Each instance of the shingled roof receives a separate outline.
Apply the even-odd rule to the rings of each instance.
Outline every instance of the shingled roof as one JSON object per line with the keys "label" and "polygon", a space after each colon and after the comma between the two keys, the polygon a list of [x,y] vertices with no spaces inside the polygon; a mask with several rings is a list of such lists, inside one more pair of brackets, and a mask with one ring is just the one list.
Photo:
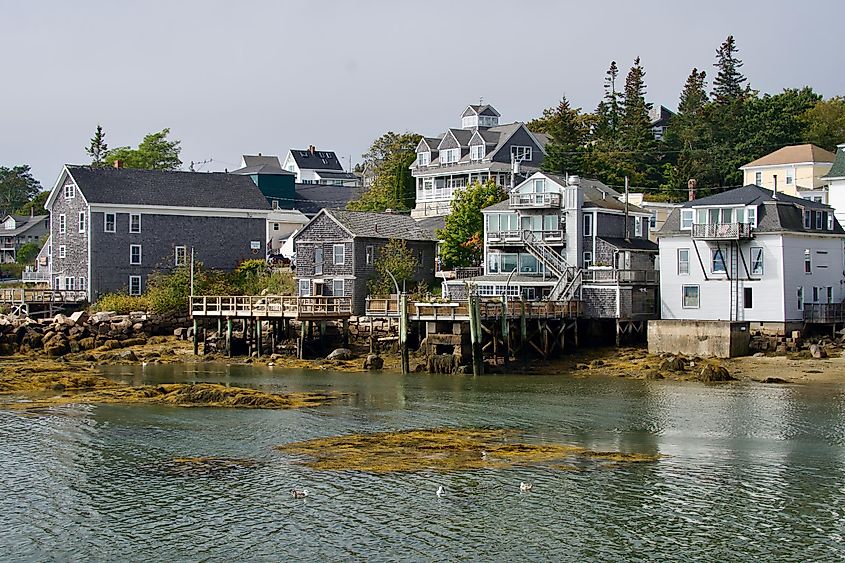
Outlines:
{"label": "shingled roof", "polygon": [[245,166],[230,173],[243,175],[258,174],[287,175],[293,176],[295,174],[282,168],[277,156],[251,155],[243,155],[242,158]]}
{"label": "shingled roof", "polygon": [[270,205],[255,184],[248,176],[215,172],[211,173],[174,171],[146,170],[126,168],[93,168],[89,166],[66,165],[66,169],[89,204],[111,204],[209,208],[269,210]]}
{"label": "shingled roof", "polygon": [[428,241],[436,241],[434,233],[422,227],[414,219],[407,215],[392,213],[377,213],[343,210],[331,210],[327,209],[323,211],[335,220],[355,237]]}
{"label": "shingled roof", "polygon": [[740,168],[741,170],[754,167],[802,163],[829,163],[834,161],[834,154],[822,148],[812,144],[802,144],[800,145],[792,145],[784,147],[746,164]]}
{"label": "shingled roof", "polygon": [[317,170],[332,170],[343,171],[343,168],[335,152],[319,150],[315,149],[313,153],[308,149],[290,149],[293,158],[300,170],[304,169]]}
{"label": "shingled roof", "polygon": [[821,177],[824,179],[845,178],[845,144],[838,145],[838,147],[832,167],[825,176]]}

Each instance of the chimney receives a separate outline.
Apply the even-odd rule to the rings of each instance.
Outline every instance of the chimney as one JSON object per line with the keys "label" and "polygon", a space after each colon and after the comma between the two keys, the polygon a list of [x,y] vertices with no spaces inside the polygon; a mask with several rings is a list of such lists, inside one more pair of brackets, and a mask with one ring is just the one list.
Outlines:
{"label": "chimney", "polygon": [[311,155],[315,155],[314,154],[316,150],[316,149],[314,145],[309,145],[309,149],[308,149]]}
{"label": "chimney", "polygon": [[118,168],[122,168],[123,164],[121,160],[117,159],[114,162],[114,167],[120,169]]}
{"label": "chimney", "polygon": [[777,175],[773,175],[774,183],[773,196],[773,200],[777,200]]}
{"label": "chimney", "polygon": [[692,178],[688,180],[688,201],[693,201],[696,199],[697,191],[697,180]]}

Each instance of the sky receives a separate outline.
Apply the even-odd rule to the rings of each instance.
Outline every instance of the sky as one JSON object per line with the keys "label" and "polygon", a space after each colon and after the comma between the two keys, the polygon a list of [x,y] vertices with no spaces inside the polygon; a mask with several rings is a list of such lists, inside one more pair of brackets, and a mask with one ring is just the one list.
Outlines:
{"label": "sky", "polygon": [[712,79],[715,49],[730,33],[735,36],[751,87],[766,93],[808,84],[825,97],[845,94],[845,73],[841,72],[841,22],[845,13],[843,0],[818,0],[812,4],[779,1],[621,1],[581,2],[526,0],[463,2],[459,0],[414,2],[399,0],[200,1],[196,0],[0,2],[0,166],[28,164],[45,189],[52,187],[64,163],[85,164],[91,161],[84,151],[98,123],[104,127],[109,147],[136,145],[145,134],[170,127],[172,139],[181,140],[183,162],[211,160],[199,170],[237,169],[242,154],[285,154],[290,147],[335,150],[344,164],[357,163],[375,138],[390,130],[434,135],[460,124],[460,115],[469,103],[489,102],[502,114],[501,122],[528,121],[566,95],[574,105],[592,111],[602,95],[604,74],[611,60],[617,60],[623,76],[637,55],[646,69],[647,100],[675,109],[681,88],[692,67],[705,68]]}

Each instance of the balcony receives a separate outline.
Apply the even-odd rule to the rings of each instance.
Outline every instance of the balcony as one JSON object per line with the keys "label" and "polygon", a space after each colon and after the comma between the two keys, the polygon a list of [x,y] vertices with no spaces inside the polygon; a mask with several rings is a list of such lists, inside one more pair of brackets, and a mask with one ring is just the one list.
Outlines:
{"label": "balcony", "polygon": [[838,323],[845,322],[845,303],[816,304],[810,303],[805,303],[803,313],[804,321],[808,323]]}
{"label": "balcony", "polygon": [[717,223],[713,224],[692,224],[692,238],[702,240],[732,240],[749,239],[753,237],[752,223]]}
{"label": "balcony", "polygon": [[609,269],[586,269],[582,271],[582,283],[607,284],[657,284],[659,281],[659,272],[655,270],[631,270]]}
{"label": "balcony", "polygon": [[484,270],[480,267],[460,267],[453,270],[437,270],[434,275],[438,278],[446,280],[458,280],[470,278],[481,275]]}
{"label": "balcony", "polygon": [[552,208],[559,208],[561,205],[561,194],[550,192],[548,193],[531,193],[523,194],[515,193],[510,195],[509,204],[512,209]]}
{"label": "balcony", "polygon": [[542,241],[554,245],[565,245],[564,236],[565,231],[561,230],[535,231],[513,230],[515,231],[498,231],[486,233],[486,240],[488,244],[496,246],[509,245],[523,245],[525,242],[525,234],[530,232],[533,236],[533,241]]}
{"label": "balcony", "polygon": [[50,274],[46,271],[23,271],[22,274],[22,281],[29,283],[49,283],[50,279]]}

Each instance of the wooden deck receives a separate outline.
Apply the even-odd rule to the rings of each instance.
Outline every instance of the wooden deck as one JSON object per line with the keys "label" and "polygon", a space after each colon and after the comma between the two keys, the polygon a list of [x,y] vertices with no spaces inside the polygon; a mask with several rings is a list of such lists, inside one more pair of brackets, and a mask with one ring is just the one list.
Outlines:
{"label": "wooden deck", "polygon": [[[551,302],[537,301],[523,301],[511,299],[507,304],[507,317],[516,319],[522,315],[522,307],[525,306],[525,317],[531,319],[576,319],[582,314],[582,305],[580,301]],[[408,319],[414,321],[469,321],[469,304],[463,300],[454,302],[438,303],[413,302],[408,304]],[[394,296],[387,298],[368,298],[366,306],[366,315],[372,317],[399,317],[398,299]],[[500,297],[482,298],[480,305],[481,318],[486,320],[502,318],[503,304]]]}
{"label": "wooden deck", "polygon": [[13,288],[2,288],[0,291],[0,302],[10,305],[19,304],[39,305],[52,304],[56,305],[63,304],[75,304],[86,300],[87,296],[86,291],[70,290],[35,289]]}
{"label": "wooden deck", "polygon": [[322,320],[345,319],[352,315],[352,302],[350,297],[304,297],[267,295],[265,296],[196,296],[191,298],[190,312],[192,317],[229,318],[258,318],[262,319],[281,318],[304,320]]}

